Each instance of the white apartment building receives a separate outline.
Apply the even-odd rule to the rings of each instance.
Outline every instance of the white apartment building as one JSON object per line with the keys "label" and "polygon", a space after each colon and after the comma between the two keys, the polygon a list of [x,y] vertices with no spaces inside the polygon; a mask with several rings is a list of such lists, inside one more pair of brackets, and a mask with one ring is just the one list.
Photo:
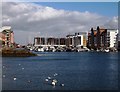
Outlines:
{"label": "white apartment building", "polygon": [[77,35],[75,36],[74,37],[74,46],[83,46],[83,35]]}
{"label": "white apartment building", "polygon": [[118,35],[118,30],[116,29],[107,29],[107,42],[109,43],[109,47],[112,48],[112,47],[116,47],[117,43]]}
{"label": "white apartment building", "polygon": [[84,32],[78,32],[80,33],[75,33],[75,35],[68,35],[67,37],[68,43],[69,45],[67,46],[71,46],[80,47],[81,46],[86,47],[86,33]]}

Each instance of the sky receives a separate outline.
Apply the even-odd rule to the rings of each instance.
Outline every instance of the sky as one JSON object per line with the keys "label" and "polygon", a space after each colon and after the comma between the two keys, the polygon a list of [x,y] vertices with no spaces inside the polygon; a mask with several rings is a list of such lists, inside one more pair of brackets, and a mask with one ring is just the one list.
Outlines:
{"label": "sky", "polygon": [[118,27],[118,3],[116,2],[24,2],[26,3],[20,2],[4,2],[2,5],[2,21],[3,26],[10,25],[8,26],[12,26],[12,30],[14,31],[15,37],[15,42],[21,44],[33,43],[33,39],[35,36],[48,37],[64,37],[68,34],[73,34],[76,32],[88,32],[90,29],[92,27],[97,28],[95,27],[99,26],[103,28],[113,28],[117,29]]}
{"label": "sky", "polygon": [[119,2],[119,0],[83,0],[85,1],[81,0],[3,0],[3,2],[34,2],[32,1],[37,2]]}
{"label": "sky", "polygon": [[70,3],[64,2],[36,2],[36,4],[41,5],[52,7],[56,9],[62,9],[72,11],[77,11],[81,12],[88,11],[94,13],[96,13],[102,15],[111,17],[119,15],[118,14],[118,3],[116,2],[112,3],[114,2],[108,2],[110,3],[106,2],[100,2],[102,3],[98,2],[78,2],[80,3],[76,2],[68,2]]}

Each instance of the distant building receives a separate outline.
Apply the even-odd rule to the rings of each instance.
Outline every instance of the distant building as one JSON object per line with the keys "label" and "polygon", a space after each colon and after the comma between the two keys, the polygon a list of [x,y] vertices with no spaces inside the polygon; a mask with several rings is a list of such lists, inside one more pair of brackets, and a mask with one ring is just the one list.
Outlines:
{"label": "distant building", "polygon": [[35,37],[34,40],[34,45],[37,46],[41,46],[46,44],[46,39],[42,37]]}
{"label": "distant building", "polygon": [[86,33],[84,32],[80,32],[82,33],[75,33],[75,35],[68,35],[64,38],[57,38],[51,37],[47,38],[41,37],[35,37],[34,40],[34,46],[61,46],[74,47],[83,46],[81,47],[86,47]]}
{"label": "distant building", "polygon": [[60,39],[58,38],[54,38],[54,45],[56,46],[60,45]]}
{"label": "distant building", "polygon": [[115,47],[115,45],[117,42],[117,38],[118,30],[114,29],[105,29],[97,27],[97,28],[95,31],[92,27],[91,30],[91,31],[92,32],[88,33],[88,43],[87,43],[89,48],[94,49],[103,49]]}
{"label": "distant building", "polygon": [[66,44],[67,46],[80,47],[86,47],[86,37],[87,37],[85,32],[81,32],[79,33],[75,33],[75,35],[67,35],[66,38],[67,36],[67,40]]}
{"label": "distant building", "polygon": [[0,31],[0,39],[2,43],[2,47],[13,47],[14,45],[14,34],[11,28],[11,26],[5,26],[1,28]]}
{"label": "distant building", "polygon": [[109,44],[109,46],[110,48],[115,47],[117,47],[118,35],[118,30],[114,29],[107,29],[107,40]]}
{"label": "distant building", "polygon": [[47,45],[53,45],[51,46],[55,45],[55,38],[51,37],[49,38],[47,38]]}
{"label": "distant building", "polygon": [[65,46],[66,44],[66,38],[55,38],[51,37],[47,38],[41,37],[35,37],[34,40],[34,45],[37,46]]}
{"label": "distant building", "polygon": [[66,45],[67,47],[74,46],[74,36],[76,35],[67,35],[66,38]]}
{"label": "distant building", "polygon": [[66,44],[66,38],[59,38],[60,42],[60,44],[58,45],[65,46]]}
{"label": "distant building", "polygon": [[5,36],[1,31],[0,33],[0,48],[2,48],[5,44]]}
{"label": "distant building", "polygon": [[34,44],[35,46],[40,45],[40,37],[35,37],[34,40]]}
{"label": "distant building", "polygon": [[86,40],[87,34],[84,32],[78,32],[80,33],[75,33],[74,40],[74,46],[77,47],[83,46],[81,47],[86,47],[87,43],[86,45],[87,38]]}

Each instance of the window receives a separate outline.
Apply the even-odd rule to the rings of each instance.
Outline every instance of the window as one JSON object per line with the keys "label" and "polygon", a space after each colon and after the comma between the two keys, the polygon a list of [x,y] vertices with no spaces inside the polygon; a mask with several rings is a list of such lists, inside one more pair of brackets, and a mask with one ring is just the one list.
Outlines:
{"label": "window", "polygon": [[9,42],[7,42],[7,45],[9,45]]}
{"label": "window", "polygon": [[79,41],[80,46],[81,44],[81,37],[78,37]]}
{"label": "window", "polygon": [[9,40],[9,37],[7,37],[7,40]]}

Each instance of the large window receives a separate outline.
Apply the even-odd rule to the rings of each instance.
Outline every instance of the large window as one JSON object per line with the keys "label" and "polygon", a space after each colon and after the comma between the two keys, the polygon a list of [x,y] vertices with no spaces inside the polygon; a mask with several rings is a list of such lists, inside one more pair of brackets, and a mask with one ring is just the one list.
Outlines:
{"label": "large window", "polygon": [[72,45],[72,38],[70,38],[70,45]]}
{"label": "large window", "polygon": [[66,39],[62,38],[60,40],[60,45],[65,45],[65,40]]}
{"label": "large window", "polygon": [[9,37],[7,37],[7,42],[9,39]]}
{"label": "large window", "polygon": [[7,42],[7,47],[9,44],[9,42]]}
{"label": "large window", "polygon": [[41,45],[45,45],[45,38],[41,38]]}
{"label": "large window", "polygon": [[78,37],[79,43],[81,46],[81,37]]}
{"label": "large window", "polygon": [[35,41],[36,39],[36,43],[37,45],[40,44],[40,38],[36,38]]}
{"label": "large window", "polygon": [[97,39],[98,38],[94,37],[94,41],[95,47],[97,44]]}

